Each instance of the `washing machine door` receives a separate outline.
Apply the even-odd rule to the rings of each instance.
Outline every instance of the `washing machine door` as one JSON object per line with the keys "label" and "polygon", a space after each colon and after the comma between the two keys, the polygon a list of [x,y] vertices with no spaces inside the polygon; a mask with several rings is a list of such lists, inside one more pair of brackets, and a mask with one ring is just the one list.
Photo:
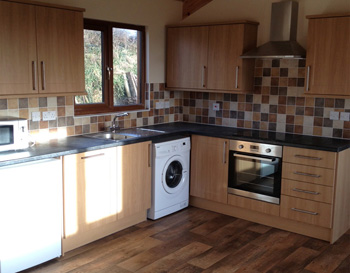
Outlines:
{"label": "washing machine door", "polygon": [[162,177],[162,181],[163,187],[167,193],[172,194],[174,194],[181,190],[184,185],[185,180],[187,177],[187,170],[184,164],[184,162],[180,156],[174,156],[168,160],[165,165],[163,170]]}

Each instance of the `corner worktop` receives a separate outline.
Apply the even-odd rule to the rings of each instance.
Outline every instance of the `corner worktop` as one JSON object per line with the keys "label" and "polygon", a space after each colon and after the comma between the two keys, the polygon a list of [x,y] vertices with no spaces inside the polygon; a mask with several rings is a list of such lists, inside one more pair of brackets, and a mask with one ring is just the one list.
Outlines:
{"label": "corner worktop", "polygon": [[84,152],[94,150],[119,146],[146,141],[159,142],[164,141],[178,135],[189,135],[194,134],[231,139],[254,141],[280,145],[337,152],[350,148],[350,140],[319,137],[291,134],[254,130],[191,123],[177,122],[141,127],[149,130],[141,130],[138,128],[125,129],[121,132],[136,136],[134,138],[116,141],[112,140],[93,138],[88,135],[75,136],[52,140],[38,143],[34,146],[23,150],[4,152],[0,152],[0,167],[55,157]]}

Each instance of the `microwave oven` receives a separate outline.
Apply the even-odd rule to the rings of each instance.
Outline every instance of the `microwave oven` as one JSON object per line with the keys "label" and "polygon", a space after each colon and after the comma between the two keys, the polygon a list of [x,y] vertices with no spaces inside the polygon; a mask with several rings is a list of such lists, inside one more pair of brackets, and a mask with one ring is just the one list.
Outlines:
{"label": "microwave oven", "polygon": [[0,152],[4,151],[24,149],[28,147],[28,123],[26,119],[4,116],[6,117],[0,117]]}

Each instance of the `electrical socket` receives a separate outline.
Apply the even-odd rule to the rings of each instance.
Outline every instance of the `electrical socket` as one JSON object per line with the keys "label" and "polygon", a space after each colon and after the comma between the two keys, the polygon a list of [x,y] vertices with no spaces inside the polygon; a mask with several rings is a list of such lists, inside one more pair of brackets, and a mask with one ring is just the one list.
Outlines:
{"label": "electrical socket", "polygon": [[57,120],[56,119],[57,117],[56,112],[57,111],[45,111],[47,112],[43,112],[43,121]]}
{"label": "electrical socket", "polygon": [[41,119],[41,113],[39,112],[33,112],[31,113],[32,121],[40,121]]}
{"label": "electrical socket", "polygon": [[213,103],[213,110],[216,111],[220,110],[220,104],[218,103]]}
{"label": "electrical socket", "polygon": [[156,109],[163,109],[164,107],[164,102],[156,102]]}
{"label": "electrical socket", "polygon": [[340,115],[340,120],[345,121],[350,121],[350,113],[348,112],[341,112]]}
{"label": "electrical socket", "polygon": [[334,111],[330,111],[330,120],[339,120],[339,112]]}

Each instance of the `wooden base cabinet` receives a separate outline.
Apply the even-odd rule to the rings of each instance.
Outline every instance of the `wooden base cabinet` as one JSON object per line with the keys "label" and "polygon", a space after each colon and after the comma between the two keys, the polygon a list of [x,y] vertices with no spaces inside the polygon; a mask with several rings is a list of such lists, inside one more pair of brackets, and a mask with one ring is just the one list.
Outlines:
{"label": "wooden base cabinet", "polygon": [[257,29],[258,23],[245,21],[240,21],[227,24],[184,26],[167,27],[167,60],[166,85],[168,89],[173,89],[193,91],[230,92],[238,93],[254,89],[253,88],[254,59],[241,59],[240,56],[246,51],[256,47]]}
{"label": "wooden base cabinet", "polygon": [[224,164],[228,150],[224,139],[200,136],[192,136],[191,179],[190,204],[194,206],[233,216],[239,218],[324,240],[333,243],[350,228],[350,204],[349,200],[350,192],[350,149],[339,152],[331,152],[290,147],[283,147],[282,184],[280,206],[253,199],[227,194],[227,177],[228,167]]}
{"label": "wooden base cabinet", "polygon": [[339,14],[306,16],[309,20],[306,63],[306,75],[305,94],[315,96],[350,97],[350,54],[349,50],[350,42],[350,13],[345,14]]}
{"label": "wooden base cabinet", "polygon": [[88,243],[145,220],[147,210],[150,206],[151,190],[150,141],[128,145],[65,156],[63,160],[64,172],[64,187],[63,191],[64,201],[64,220],[63,253]]}
{"label": "wooden base cabinet", "polygon": [[307,223],[317,227],[325,227],[328,234],[328,240],[333,243],[350,228],[350,203],[347,201],[350,194],[350,172],[349,168],[350,156],[350,149],[338,153],[290,147],[284,147],[282,174],[281,217],[297,221],[299,223]]}
{"label": "wooden base cabinet", "polygon": [[191,141],[191,170],[190,191],[190,195],[222,203],[227,203],[228,163],[228,140],[225,139],[209,137],[193,135]]}
{"label": "wooden base cabinet", "polygon": [[83,22],[83,9],[51,5],[47,7],[40,3],[28,1],[0,1],[0,97],[11,97],[50,96],[68,94],[85,94],[84,63]]}

